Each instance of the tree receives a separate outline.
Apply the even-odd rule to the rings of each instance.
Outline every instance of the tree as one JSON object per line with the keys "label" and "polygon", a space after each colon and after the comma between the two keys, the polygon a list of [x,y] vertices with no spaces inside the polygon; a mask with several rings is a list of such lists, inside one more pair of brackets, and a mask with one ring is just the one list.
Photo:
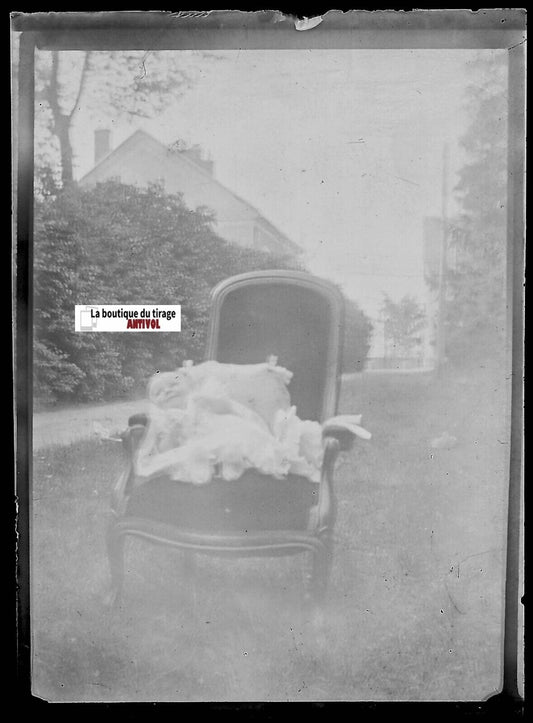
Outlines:
{"label": "tree", "polygon": [[362,371],[370,348],[370,341],[372,329],[372,323],[369,318],[360,308],[355,302],[350,299],[345,299],[345,327],[343,351],[343,358],[342,371],[345,373],[358,372]]}
{"label": "tree", "polygon": [[[38,200],[36,206],[34,255],[35,395],[42,400],[96,400],[120,396],[134,389],[141,389],[155,369],[174,369],[186,358],[202,359],[205,344],[211,288],[219,281],[235,273],[259,269],[297,267],[296,260],[230,245],[213,232],[209,213],[187,209],[179,195],[167,195],[158,187],[140,188],[109,181],[90,188],[81,188],[74,184]],[[182,332],[178,334],[91,334],[74,332],[74,305],[85,304],[182,304]]]}
{"label": "tree", "polygon": [[[173,370],[186,359],[201,360],[204,353],[209,314],[210,292],[216,283],[234,274],[257,270],[288,268],[303,270],[295,257],[276,255],[234,245],[218,237],[212,229],[212,218],[207,210],[192,211],[185,206],[181,196],[165,194],[158,185],[142,188],[110,181],[91,187],[80,187],[76,184],[56,189],[49,178],[46,195],[36,202],[34,258],[34,391],[36,399],[42,401],[70,400],[83,401],[110,399],[145,390],[147,379],[157,370]],[[74,305],[79,304],[140,304],[182,304],[182,332],[176,333],[75,333],[74,328]],[[370,322],[352,301],[348,304],[346,339],[354,352],[348,363],[360,369],[368,350]]]}
{"label": "tree", "polygon": [[394,350],[393,356],[409,356],[420,341],[419,334],[426,324],[426,317],[422,306],[411,295],[405,295],[399,302],[395,302],[385,294],[382,309],[385,339],[391,342]]}
{"label": "tree", "polygon": [[[120,118],[149,118],[159,114],[193,83],[197,70],[179,53],[159,52],[89,51],[82,53],[50,51],[44,51],[39,54],[36,66],[36,100],[38,104],[39,139],[38,160],[40,151],[49,155],[46,162],[50,163],[48,138],[57,152],[59,173],[63,186],[73,181],[73,150],[71,136],[72,127],[81,108],[88,113],[97,113],[100,118],[116,120]],[[212,56],[204,53],[201,57],[207,60]]]}
{"label": "tree", "polygon": [[507,153],[507,131],[506,52],[481,55],[470,67],[475,76],[475,82],[470,85],[467,92],[467,102],[471,119],[470,126],[461,140],[467,159],[460,173],[455,192],[462,211],[453,222],[453,229],[448,242],[456,261],[447,276],[447,354],[454,358],[470,355],[475,351],[483,354],[503,346],[505,321]]}

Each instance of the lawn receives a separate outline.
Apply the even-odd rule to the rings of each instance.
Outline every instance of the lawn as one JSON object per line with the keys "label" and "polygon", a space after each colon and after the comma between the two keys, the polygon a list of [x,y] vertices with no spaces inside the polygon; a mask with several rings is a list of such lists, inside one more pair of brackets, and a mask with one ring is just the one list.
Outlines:
{"label": "lawn", "polygon": [[[51,701],[176,701],[481,700],[500,689],[508,443],[507,392],[503,371],[481,367],[459,372],[450,369],[444,376],[363,374],[343,384],[340,412],[362,412],[364,424],[374,435],[370,442],[360,442],[338,462],[336,481],[339,509],[335,535],[335,558],[323,625],[318,630],[302,604],[304,557],[236,560],[200,557],[194,581],[179,552],[166,551],[135,540],[128,543],[125,592],[121,607],[110,611],[102,604],[108,581],[104,534],[109,517],[110,490],[123,461],[120,446],[106,441],[92,441],[38,452],[34,460],[31,543],[33,692]],[[452,448],[433,449],[429,441],[445,431],[458,440]]]}

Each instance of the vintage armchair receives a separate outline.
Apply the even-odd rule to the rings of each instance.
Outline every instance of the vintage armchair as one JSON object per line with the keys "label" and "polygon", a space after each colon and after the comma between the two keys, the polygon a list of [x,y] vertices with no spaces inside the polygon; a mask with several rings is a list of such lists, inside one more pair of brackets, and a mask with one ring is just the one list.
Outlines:
{"label": "vintage armchair", "polygon": [[[324,599],[332,560],[332,538],[336,509],[333,481],[335,462],[338,452],[351,446],[354,436],[343,429],[330,429],[325,435],[325,453],[319,484],[294,474],[281,481],[248,469],[236,482],[217,479],[206,485],[195,485],[173,481],[163,476],[137,484],[134,466],[135,454],[146,430],[148,418],[141,414],[130,417],[123,439],[127,462],[112,494],[112,517],[106,537],[111,576],[109,602],[116,601],[121,593],[124,574],[124,544],[127,537],[132,536],[191,552],[241,556],[272,556],[308,553],[312,557],[306,595],[320,604]],[[340,382],[341,351],[343,334],[343,299],[337,289],[327,282],[302,272],[288,271],[261,271],[234,276],[220,283],[213,291],[206,357],[220,362],[249,364],[263,362],[270,355],[277,356],[280,364],[294,372],[288,392],[300,418],[324,422],[336,413]]]}

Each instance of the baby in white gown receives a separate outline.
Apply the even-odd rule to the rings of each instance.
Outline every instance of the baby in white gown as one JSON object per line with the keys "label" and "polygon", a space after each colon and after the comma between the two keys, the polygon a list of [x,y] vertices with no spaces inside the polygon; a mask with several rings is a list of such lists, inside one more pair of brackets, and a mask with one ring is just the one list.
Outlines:
{"label": "baby in white gown", "polygon": [[150,422],[136,459],[136,470],[139,477],[149,477],[163,473],[176,480],[203,485],[217,476],[228,480],[238,479],[246,469],[254,468],[265,474],[280,478],[290,473],[304,476],[314,482],[319,482],[323,454],[322,425],[316,421],[300,420],[291,404],[287,387],[293,373],[278,366],[275,356],[264,363],[248,365],[223,364],[210,360],[196,366],[189,363],[174,372],[157,374],[150,380],[148,388],[151,404]]}

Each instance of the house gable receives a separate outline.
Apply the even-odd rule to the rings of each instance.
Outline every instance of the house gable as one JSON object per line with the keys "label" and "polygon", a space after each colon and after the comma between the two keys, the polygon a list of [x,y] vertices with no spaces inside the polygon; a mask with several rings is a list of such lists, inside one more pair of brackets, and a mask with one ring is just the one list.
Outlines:
{"label": "house gable", "polygon": [[[180,193],[187,207],[194,209],[204,207],[215,213],[214,228],[221,237],[233,243],[249,247],[262,247],[272,251],[294,254],[301,250],[261,215],[258,210],[217,181],[205,166],[195,162],[185,153],[163,144],[144,131],[137,131],[113,151],[108,154],[89,172],[79,181],[84,186],[112,179],[134,185],[146,185],[150,183],[161,183],[167,193]],[[262,242],[258,245],[258,236],[262,237]]]}

